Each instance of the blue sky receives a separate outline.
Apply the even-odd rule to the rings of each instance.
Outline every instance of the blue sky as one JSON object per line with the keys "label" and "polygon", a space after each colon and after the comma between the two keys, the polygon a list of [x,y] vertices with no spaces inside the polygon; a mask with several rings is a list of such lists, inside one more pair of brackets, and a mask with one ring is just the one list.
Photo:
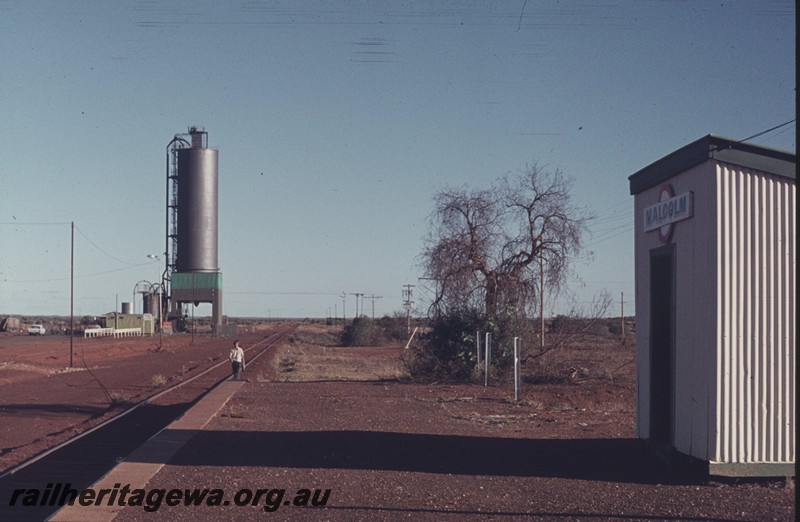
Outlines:
{"label": "blue sky", "polygon": [[[402,310],[402,286],[413,283],[421,312],[427,303],[418,262],[435,191],[447,186],[485,187],[498,177],[537,162],[574,177],[574,199],[595,213],[585,255],[575,262],[569,286],[579,307],[604,289],[616,299],[624,291],[626,313],[633,313],[633,202],[626,177],[681,146],[710,133],[742,139],[796,117],[795,6],[792,1],[432,1],[428,2],[366,1],[0,1],[0,313],[68,315],[70,294],[70,221],[75,223],[75,314],[92,315],[112,311],[118,302],[130,301],[137,281],[156,279],[163,265],[146,257],[164,252],[165,148],[171,138],[193,124],[206,127],[210,146],[220,149],[219,264],[224,276],[224,313],[235,316],[318,317],[342,312],[341,292],[374,294],[376,316]],[[795,151],[795,123],[752,140],[767,146]],[[561,313],[571,306],[569,298],[548,299],[547,313]],[[347,315],[355,312],[355,297],[347,296]],[[208,305],[201,305],[195,314],[209,315]]]}

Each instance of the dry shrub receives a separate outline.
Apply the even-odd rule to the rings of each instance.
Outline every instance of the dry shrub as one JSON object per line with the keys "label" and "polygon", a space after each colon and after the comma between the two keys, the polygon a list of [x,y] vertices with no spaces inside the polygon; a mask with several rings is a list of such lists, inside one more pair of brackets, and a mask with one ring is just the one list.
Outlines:
{"label": "dry shrub", "polygon": [[110,392],[109,395],[110,403],[111,407],[125,406],[130,403],[130,397],[124,394],[116,392]]}
{"label": "dry shrub", "polygon": [[279,371],[287,373],[294,371],[295,367],[297,363],[297,357],[292,354],[288,354],[282,356],[279,362]]}
{"label": "dry shrub", "polygon": [[526,365],[526,370],[522,380],[527,384],[560,384],[577,382],[574,376],[576,370],[572,365],[565,354],[560,350],[551,350],[538,357],[530,359]]}
{"label": "dry shrub", "polygon": [[376,346],[381,344],[381,334],[379,329],[376,325],[374,321],[366,317],[358,317],[345,327],[342,337],[342,345],[347,346]]}

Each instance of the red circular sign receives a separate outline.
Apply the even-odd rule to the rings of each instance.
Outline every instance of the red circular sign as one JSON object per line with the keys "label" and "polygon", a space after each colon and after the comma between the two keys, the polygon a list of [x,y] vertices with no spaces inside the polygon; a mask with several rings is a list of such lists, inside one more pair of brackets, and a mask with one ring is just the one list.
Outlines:
{"label": "red circular sign", "polygon": [[[662,243],[667,243],[670,241],[673,227],[672,224],[666,224],[658,229],[658,237]],[[665,184],[660,187],[659,192],[658,203],[668,200],[674,196],[674,192],[670,184]]]}

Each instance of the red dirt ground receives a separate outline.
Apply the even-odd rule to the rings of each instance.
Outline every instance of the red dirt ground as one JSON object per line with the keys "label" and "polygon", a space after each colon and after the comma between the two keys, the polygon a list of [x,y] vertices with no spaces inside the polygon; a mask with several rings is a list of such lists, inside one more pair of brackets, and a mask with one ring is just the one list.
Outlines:
{"label": "red dirt ground", "polygon": [[[201,507],[161,508],[160,517],[174,520],[259,518],[338,520],[448,519],[713,520],[795,520],[794,481],[729,482],[698,482],[675,479],[635,441],[635,392],[632,348],[603,338],[585,338],[547,359],[554,371],[547,373],[529,363],[527,381],[544,376],[553,384],[524,384],[521,401],[515,402],[509,381],[492,385],[411,383],[404,375],[402,348],[337,348],[328,329],[304,324],[290,340],[245,370],[247,382],[202,432],[197,433],[147,487],[180,488],[221,487],[231,494],[238,488],[331,488],[329,505],[320,511],[288,507],[266,514],[261,506],[217,508]],[[229,341],[178,335],[165,338],[160,350],[158,338],[80,340],[76,345],[76,366],[84,360],[89,370],[65,371],[70,347],[66,338],[0,337],[1,468],[5,469],[100,420],[117,409],[100,386],[132,402],[155,392],[164,384],[194,373],[227,356]],[[118,520],[143,520],[153,515],[128,506]],[[264,338],[264,331],[241,334],[244,346]]]}
{"label": "red dirt ground", "polygon": [[[125,405],[142,400],[176,381],[196,374],[221,360],[227,360],[230,341],[198,336],[182,335],[159,337],[104,338],[86,339],[76,337],[73,341],[73,366],[70,367],[70,338],[65,336],[34,337],[4,334],[0,339],[0,410],[3,420],[0,426],[0,470],[5,470],[99,423],[124,409]],[[242,343],[251,343],[263,339],[264,335],[251,333],[241,336]]]}

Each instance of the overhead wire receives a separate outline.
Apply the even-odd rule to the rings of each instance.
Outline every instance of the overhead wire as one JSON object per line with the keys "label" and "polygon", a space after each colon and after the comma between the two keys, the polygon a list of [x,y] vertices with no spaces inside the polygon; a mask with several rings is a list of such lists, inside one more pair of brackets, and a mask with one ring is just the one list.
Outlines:
{"label": "overhead wire", "polygon": [[[583,245],[583,249],[590,249],[600,244],[618,237],[624,234],[632,232],[634,228],[634,224],[628,215],[623,214],[615,215],[617,212],[613,212],[609,215],[605,215],[594,220],[594,224],[608,225],[608,227],[603,227],[598,231],[594,231],[592,239]],[[735,143],[743,143],[765,135],[769,133],[795,123],[797,119],[792,119],[785,122],[754,134]],[[580,256],[571,258],[571,261],[578,263],[586,262],[590,260],[590,256]],[[610,210],[622,206],[628,202],[620,202],[604,209],[603,214]],[[623,284],[632,285],[634,281],[607,281],[617,284]],[[590,281],[580,280],[586,284],[599,284],[604,282],[598,281]],[[788,127],[775,135],[779,135],[789,131],[792,127]]]}
{"label": "overhead wire", "polygon": [[110,254],[101,248],[91,239],[76,225],[75,228],[92,246],[100,252],[112,259],[121,263],[126,264],[130,266],[136,266],[136,263],[131,263],[118,258]]}
{"label": "overhead wire", "polygon": [[[75,229],[87,242],[99,252],[112,259],[127,266],[119,268],[115,268],[87,273],[79,274],[74,276],[75,279],[81,279],[134,269],[151,264],[151,262],[133,263],[124,260],[112,255],[102,248],[73,222],[2,222],[0,225],[28,225],[37,226],[58,225],[58,226],[74,224]],[[62,277],[38,279],[5,280],[9,283],[44,283],[59,282],[69,280],[69,276]]]}
{"label": "overhead wire", "polygon": [[[598,231],[593,231],[593,238],[585,244],[583,248],[590,248],[604,242],[618,237],[626,233],[632,232],[634,227],[630,217],[624,214],[612,215],[606,215],[593,220],[593,224],[612,225],[607,228],[602,228]],[[743,143],[754,139],[797,122],[795,118],[754,134],[748,137],[738,141],[735,143]],[[607,211],[628,203],[622,201],[606,208]],[[790,130],[785,128],[779,135]]]}
{"label": "overhead wire", "polygon": [[742,143],[763,135],[795,122],[797,118],[795,118],[788,121],[761,132],[755,134],[747,138],[741,140],[736,143]]}

